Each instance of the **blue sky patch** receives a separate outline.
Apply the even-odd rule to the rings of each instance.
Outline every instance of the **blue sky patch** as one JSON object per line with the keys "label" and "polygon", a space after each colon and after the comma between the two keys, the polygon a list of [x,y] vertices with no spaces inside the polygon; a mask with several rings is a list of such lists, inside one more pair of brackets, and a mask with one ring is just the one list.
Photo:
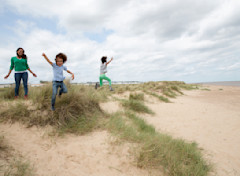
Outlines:
{"label": "blue sky patch", "polygon": [[115,32],[113,30],[109,30],[103,29],[102,31],[97,33],[89,32],[85,32],[84,35],[85,36],[89,39],[91,40],[98,41],[96,42],[101,43],[105,41],[107,37],[113,33]]}

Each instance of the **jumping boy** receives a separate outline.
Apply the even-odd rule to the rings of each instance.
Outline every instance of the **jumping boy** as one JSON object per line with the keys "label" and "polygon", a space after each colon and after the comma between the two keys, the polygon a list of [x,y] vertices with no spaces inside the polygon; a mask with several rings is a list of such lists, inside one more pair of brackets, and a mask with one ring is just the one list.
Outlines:
{"label": "jumping boy", "polygon": [[58,90],[59,86],[60,87],[59,96],[63,95],[61,94],[63,93],[67,93],[67,88],[63,81],[64,81],[65,77],[63,75],[63,69],[72,75],[72,81],[74,78],[74,74],[68,70],[67,71],[67,67],[63,65],[67,60],[67,56],[65,54],[61,53],[57,54],[56,57],[55,62],[57,63],[52,63],[45,54],[44,52],[42,55],[51,66],[52,64],[53,70],[53,74],[52,89],[52,93],[51,108],[54,112],[55,108],[55,103],[56,97]]}

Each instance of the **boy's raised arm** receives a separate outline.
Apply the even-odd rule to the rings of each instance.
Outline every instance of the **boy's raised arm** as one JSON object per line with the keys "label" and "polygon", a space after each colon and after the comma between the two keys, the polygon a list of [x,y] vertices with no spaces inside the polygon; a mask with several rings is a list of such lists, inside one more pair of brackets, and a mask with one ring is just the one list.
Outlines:
{"label": "boy's raised arm", "polygon": [[49,64],[53,65],[53,64],[48,58],[45,54],[44,52],[42,55],[46,60]]}

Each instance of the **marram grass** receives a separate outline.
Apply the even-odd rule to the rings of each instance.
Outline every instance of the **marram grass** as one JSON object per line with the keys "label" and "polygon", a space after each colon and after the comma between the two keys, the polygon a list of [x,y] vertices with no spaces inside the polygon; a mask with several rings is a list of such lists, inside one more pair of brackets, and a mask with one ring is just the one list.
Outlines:
{"label": "marram grass", "polygon": [[[153,126],[149,125],[142,119],[129,110],[124,113],[115,113],[110,120],[107,127],[114,134],[119,137],[123,140],[139,144],[134,153],[136,158],[137,166],[143,168],[158,169],[162,172],[164,172],[168,175],[173,176],[206,176],[210,170],[210,165],[203,160],[203,156],[195,143],[188,143],[183,140],[179,139],[174,139],[170,136],[156,132]],[[126,123],[126,117],[130,119],[133,123]]]}
{"label": "marram grass", "polygon": [[68,85],[68,93],[61,96],[61,98],[57,97],[56,103],[55,108],[56,106],[56,111],[51,111],[51,83],[41,87],[34,88],[30,88],[32,93],[29,97],[29,101],[25,101],[21,99],[9,103],[8,107],[0,111],[1,121],[8,121],[12,122],[18,121],[30,126],[36,125],[37,126],[42,126],[51,125],[55,127],[59,133],[70,132],[72,133],[83,134],[91,131],[98,127],[99,120],[103,117],[103,113],[100,108],[99,104],[101,97],[93,88],[91,89],[84,88],[83,86],[72,86]]}
{"label": "marram grass", "polygon": [[[188,143],[180,139],[174,139],[170,136],[157,132],[153,126],[147,124],[143,119],[136,115],[136,112],[147,113],[153,113],[148,107],[144,105],[144,93],[134,93],[137,91],[143,92],[159,98],[161,101],[170,102],[167,97],[172,98],[182,94],[182,89],[189,90],[198,88],[194,85],[188,85],[183,82],[151,82],[147,83],[134,85],[118,85],[114,86],[115,92],[110,92],[105,87],[97,90],[90,86],[76,86],[68,84],[68,93],[57,99],[56,104],[56,112],[50,111],[51,93],[51,84],[36,88],[30,88],[30,101],[17,100],[9,103],[7,107],[2,108],[0,112],[1,119],[5,121],[19,121],[28,125],[28,126],[37,125],[43,126],[48,125],[54,126],[60,134],[69,133],[84,134],[93,130],[99,127],[99,120],[104,119],[108,130],[117,136],[119,136],[122,140],[138,144],[135,150],[135,155],[137,166],[143,168],[152,168],[160,170],[171,176],[206,176],[210,169],[209,164],[204,161],[200,151],[195,143]],[[100,108],[99,103],[105,101],[114,93],[122,93],[126,91],[135,92],[130,94],[129,99],[121,101],[126,112],[119,112],[114,114],[109,118],[101,118],[108,117]],[[1,96],[1,100],[12,100],[13,89],[0,91]],[[162,92],[166,90],[165,96]]]}

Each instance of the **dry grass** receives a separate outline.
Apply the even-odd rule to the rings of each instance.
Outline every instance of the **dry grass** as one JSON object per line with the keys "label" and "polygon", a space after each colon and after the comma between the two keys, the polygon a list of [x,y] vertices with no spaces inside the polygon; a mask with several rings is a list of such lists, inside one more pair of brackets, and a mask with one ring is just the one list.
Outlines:
{"label": "dry grass", "polygon": [[[48,125],[54,126],[60,134],[69,133],[84,134],[100,127],[103,128],[104,126],[100,125],[103,119],[107,129],[117,136],[119,136],[122,140],[138,144],[135,152],[137,167],[163,169],[169,176],[182,176],[191,175],[206,176],[210,170],[210,166],[204,161],[200,151],[195,143],[188,143],[179,139],[174,139],[170,136],[158,133],[153,126],[149,125],[140,117],[136,115],[136,112],[148,113],[152,113],[144,103],[144,93],[157,97],[162,101],[170,102],[169,98],[174,98],[179,95],[183,94],[182,90],[199,89],[194,85],[189,85],[182,82],[168,82],[151,82],[135,85],[114,85],[115,92],[110,92],[106,87],[96,90],[90,86],[74,86],[67,83],[68,93],[57,99],[56,104],[56,112],[50,111],[51,93],[51,84],[36,88],[31,88],[30,91],[29,101],[24,101],[20,100],[12,101],[11,96],[6,96],[12,94],[11,89],[2,91],[0,93],[6,95],[0,100],[4,101],[9,100],[8,106],[1,109],[0,115],[3,120],[13,122],[17,121],[27,124],[28,126],[37,125],[43,126]],[[98,103],[106,101],[113,94],[120,94],[126,91],[131,91],[129,99],[125,100],[121,100],[126,111],[115,113],[110,117],[102,112]],[[24,165],[19,164],[24,169]],[[143,93],[135,93],[137,92],[145,92]]]}
{"label": "dry grass", "polygon": [[[170,136],[156,132],[154,127],[148,124],[134,113],[129,111],[124,112],[126,113],[117,113],[113,114],[111,119],[108,124],[108,129],[115,135],[119,137],[123,140],[129,142],[136,143],[138,147],[133,150],[137,162],[137,166],[143,168],[158,169],[170,176],[184,176],[188,175],[190,176],[194,175],[199,176],[206,176],[211,168],[209,164],[204,161],[200,150],[195,143],[188,143],[183,140],[179,139],[174,139]],[[130,124],[126,118],[131,120]]]}
{"label": "dry grass", "polygon": [[98,121],[103,117],[103,113],[100,108],[99,103],[101,99],[101,94],[99,94],[92,88],[84,86],[74,86],[68,85],[68,94],[63,94],[61,98],[57,98],[56,103],[56,109],[54,112],[50,110],[51,104],[51,85],[49,84],[43,87],[31,88],[31,94],[29,97],[29,101],[20,100],[16,100],[11,103],[9,103],[8,108],[4,108],[0,113],[2,120],[14,123],[16,121],[21,122],[29,126],[34,126],[32,125],[40,126],[53,125],[62,135],[64,131],[65,132],[70,132],[74,133],[83,134],[92,130],[98,127]]}
{"label": "dry grass", "polygon": [[7,176],[32,176],[34,175],[34,171],[33,168],[28,161],[26,161],[23,157],[17,156],[15,155],[17,154],[13,154],[13,151],[11,147],[7,145],[5,140],[3,136],[0,136],[0,175]]}

